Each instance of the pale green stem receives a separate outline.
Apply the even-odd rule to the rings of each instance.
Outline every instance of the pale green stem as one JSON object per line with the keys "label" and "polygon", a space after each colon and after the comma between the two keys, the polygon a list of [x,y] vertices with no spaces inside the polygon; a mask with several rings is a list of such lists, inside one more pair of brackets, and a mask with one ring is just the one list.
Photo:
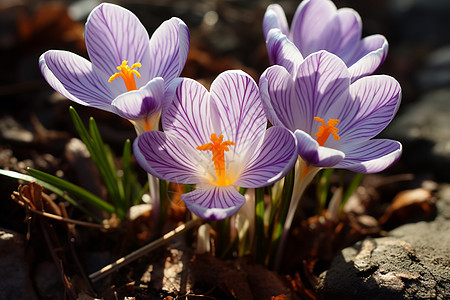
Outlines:
{"label": "pale green stem", "polygon": [[[160,196],[159,179],[148,173],[149,193],[152,204],[152,209],[153,219],[157,225],[160,220],[160,208],[163,204]],[[143,134],[145,131],[144,129],[139,122],[137,122],[130,120],[130,121],[134,126],[137,135]],[[156,125],[159,120],[159,117],[155,122]]]}
{"label": "pale green stem", "polygon": [[150,198],[152,202],[152,211],[155,224],[158,224],[160,216],[159,215],[160,208],[162,204],[161,201],[159,186],[159,179],[148,173],[147,172],[148,178],[149,188],[149,192]]}
{"label": "pale green stem", "polygon": [[299,157],[295,165],[295,178],[292,196],[290,204],[288,213],[284,225],[283,234],[282,234],[277,252],[274,266],[276,271],[281,265],[281,259],[283,255],[285,245],[289,232],[291,226],[298,206],[301,198],[304,192],[314,177],[319,171],[322,168],[311,166],[309,166]]}

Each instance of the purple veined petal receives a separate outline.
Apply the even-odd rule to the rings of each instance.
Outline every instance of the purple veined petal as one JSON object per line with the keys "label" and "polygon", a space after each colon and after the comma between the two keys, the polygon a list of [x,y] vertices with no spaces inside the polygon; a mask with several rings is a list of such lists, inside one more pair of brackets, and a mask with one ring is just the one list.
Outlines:
{"label": "purple veined petal", "polygon": [[[95,70],[100,70],[108,76],[102,79],[108,81],[108,78],[117,72],[117,66],[121,65],[123,61],[127,61],[130,67],[135,63],[141,63],[142,67],[136,70],[141,74],[141,78],[136,78],[136,86],[139,88],[146,84],[150,79],[148,70],[146,70],[150,65],[149,38],[147,31],[137,17],[130,11],[117,5],[107,3],[103,3],[96,7],[90,14],[86,23],[85,37],[87,50]],[[127,91],[124,82],[118,78],[109,84],[120,89],[122,93]]]}
{"label": "purple veined petal", "polygon": [[267,42],[268,36],[268,32],[272,29],[276,28],[280,29],[281,33],[287,36],[289,35],[289,28],[285,13],[282,7],[278,4],[272,4],[267,7],[265,14],[263,18],[263,30],[264,36]]}
{"label": "purple veined petal", "polygon": [[359,79],[350,86],[350,93],[348,98],[346,104],[333,110],[341,109],[340,113],[336,118],[341,121],[338,125],[340,140],[333,142],[334,148],[342,149],[348,143],[353,143],[367,140],[372,138],[382,131],[391,121],[399,108],[401,97],[401,89],[399,84],[394,78],[384,75],[374,75]]}
{"label": "purple veined petal", "polygon": [[286,35],[282,33],[279,29],[273,29],[268,32],[266,47],[267,47],[268,55],[272,65],[280,65],[284,67],[295,77],[295,75],[299,65],[303,62],[303,56],[295,45],[290,41]]}
{"label": "purple veined petal", "polygon": [[336,7],[331,0],[304,0],[299,5],[294,15],[291,27],[291,36],[289,37],[294,43],[305,57],[314,52],[320,50],[324,50],[321,46],[324,42],[322,35],[323,32],[327,27],[337,11]]}
{"label": "purple veined petal", "polygon": [[53,88],[64,96],[75,102],[80,104],[97,108],[108,111],[111,111],[110,103],[114,98],[107,86],[107,82],[100,81],[95,72],[93,72],[91,63],[82,57],[66,51],[50,50],[41,55],[39,61],[39,66],[44,77]]}
{"label": "purple veined petal", "polygon": [[220,74],[213,82],[210,89],[211,93],[211,100],[216,103],[219,116],[221,123],[221,132],[215,133],[224,135],[224,140],[229,140],[235,143],[227,153],[236,163],[245,159],[248,148],[255,141],[259,141],[264,133],[267,126],[267,120],[263,109],[258,87],[255,81],[247,74],[241,71],[227,71]]}
{"label": "purple veined petal", "polygon": [[181,140],[186,144],[189,145],[194,149],[199,146],[210,142],[211,134],[214,133],[219,134],[220,130],[220,124],[216,104],[210,100],[210,95],[204,86],[194,80],[182,77],[181,81],[173,82],[169,88],[176,90],[171,92],[174,96],[171,103],[162,116],[162,124],[163,130]]}
{"label": "purple veined petal", "polygon": [[295,82],[295,96],[298,100],[300,113],[297,123],[297,128],[313,135],[317,133],[320,123],[314,120],[314,117],[319,117],[325,120],[331,119],[335,119],[340,111],[333,110],[332,107],[340,107],[348,97],[348,93],[350,82],[350,76],[347,68],[342,60],[335,55],[325,51],[320,51],[312,54],[306,58],[299,68]]}
{"label": "purple veined petal", "polygon": [[133,151],[137,161],[141,167],[149,173],[161,179],[176,183],[191,184],[207,181],[205,174],[206,170],[202,170],[202,167],[210,164],[193,149],[177,139],[169,135],[159,131],[147,131],[137,137],[133,144]]}
{"label": "purple veined petal", "polygon": [[163,78],[157,77],[148,82],[147,85],[138,90],[131,91],[118,96],[111,104],[113,112],[124,118],[131,120],[147,119],[153,115],[161,113],[161,104],[164,100],[165,89]]}
{"label": "purple veined petal", "polygon": [[224,219],[234,214],[242,207],[246,200],[244,196],[237,191],[236,187],[232,185],[224,186],[217,186],[206,184],[198,185],[194,191],[186,194],[182,194],[181,197],[185,203],[187,208],[192,212],[203,219],[218,220]]}
{"label": "purple veined petal", "polygon": [[296,123],[303,118],[299,106],[298,99],[292,96],[294,83],[292,77],[284,67],[275,65],[268,68],[261,76],[259,84],[260,92],[264,110],[267,117],[272,124],[285,127],[293,132],[298,127]]}
{"label": "purple veined petal", "polygon": [[245,165],[238,179],[234,184],[241,187],[255,188],[269,185],[279,180],[285,176],[293,166],[298,157],[296,141],[294,135],[288,130],[282,127],[274,126],[266,131],[264,138],[261,144],[257,146],[249,161]]}
{"label": "purple veined petal", "polygon": [[186,62],[189,50],[190,40],[190,33],[185,23],[178,18],[172,17],[171,19],[164,22],[159,26],[153,34],[150,40],[150,60],[149,64],[150,68],[149,78],[158,77],[163,77],[167,82],[179,76],[183,69]]}
{"label": "purple veined petal", "polygon": [[337,168],[342,168],[361,173],[376,173],[384,170],[396,163],[400,158],[402,151],[402,146],[398,141],[383,139],[375,139],[356,144],[347,145],[344,150],[346,155],[345,159],[335,166]]}
{"label": "purple veined petal", "polygon": [[385,37],[381,35],[371,35],[361,40],[355,52],[352,56],[352,60],[349,61],[347,65],[349,66],[349,71],[352,77],[352,83],[358,79],[371,74],[383,63],[387,55],[388,51],[388,43]]}
{"label": "purple veined petal", "polygon": [[325,167],[329,168],[334,167],[345,158],[345,153],[341,151],[331,148],[327,147],[319,146],[318,142],[306,132],[297,129],[294,133],[297,140],[298,154],[305,161],[310,165],[318,167]]}
{"label": "purple veined petal", "polygon": [[335,54],[339,57],[349,66],[347,63],[352,57],[358,45],[359,45],[362,33],[362,22],[359,15],[355,10],[348,8],[343,8],[338,10],[334,18],[331,20],[323,34],[324,46],[321,48]]}

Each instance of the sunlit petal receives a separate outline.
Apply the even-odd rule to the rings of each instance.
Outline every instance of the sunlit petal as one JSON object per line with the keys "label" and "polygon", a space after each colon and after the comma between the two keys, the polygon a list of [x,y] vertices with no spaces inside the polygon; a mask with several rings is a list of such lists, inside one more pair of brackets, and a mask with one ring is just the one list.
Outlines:
{"label": "sunlit petal", "polygon": [[185,65],[189,50],[189,44],[190,33],[185,23],[178,18],[174,17],[162,23],[160,27],[154,32],[150,40],[150,61],[149,65],[150,69],[149,78],[162,77],[167,81],[174,79],[180,75]]}
{"label": "sunlit petal", "polygon": [[342,168],[361,173],[374,173],[382,171],[396,163],[400,157],[402,152],[402,145],[397,141],[382,139],[375,139],[356,144],[349,145],[343,149],[346,155],[345,159],[335,166],[337,168]]}
{"label": "sunlit petal", "polygon": [[78,55],[65,51],[50,50],[41,55],[39,62],[40,69],[44,77],[53,88],[60,93],[71,100],[80,104],[94,107],[109,111],[113,96],[110,90],[107,86],[108,82],[101,81],[93,70],[90,62]]}
{"label": "sunlit petal", "polygon": [[216,220],[224,219],[236,213],[246,201],[244,196],[240,194],[234,186],[216,186],[204,184],[198,186],[193,192],[181,195],[182,200],[184,201],[188,209],[200,217],[205,219]]}

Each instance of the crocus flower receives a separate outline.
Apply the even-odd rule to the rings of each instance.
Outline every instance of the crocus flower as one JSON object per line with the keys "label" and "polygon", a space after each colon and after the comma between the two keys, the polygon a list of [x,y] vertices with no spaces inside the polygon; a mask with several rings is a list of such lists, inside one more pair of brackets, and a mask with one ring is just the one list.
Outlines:
{"label": "crocus flower", "polygon": [[351,75],[345,63],[335,55],[325,51],[320,51],[310,55],[300,64],[293,77],[284,67],[276,65],[268,68],[261,77],[260,82],[261,95],[268,118],[274,125],[283,126],[294,132],[297,139],[299,157],[309,166],[341,168],[363,173],[372,173],[382,171],[397,161],[401,154],[402,147],[399,142],[386,139],[372,139],[388,125],[398,110],[401,97],[401,89],[398,82],[392,77],[384,75],[375,75],[364,77],[351,84]]}
{"label": "crocus flower", "polygon": [[351,83],[351,73],[343,61],[333,54],[323,50],[310,55],[294,69],[289,70],[279,65],[270,66],[261,76],[259,85],[266,115],[272,124],[285,127],[294,132],[297,140],[299,158],[295,166],[295,178],[291,200],[275,262],[276,267],[280,265],[283,249],[301,196],[313,178],[321,168],[341,168],[362,173],[372,173],[382,171],[396,162],[401,155],[402,147],[399,142],[386,139],[372,139],[388,125],[396,113],[400,104],[401,92],[400,86],[394,78],[384,75],[367,76]]}
{"label": "crocus flower", "polygon": [[[362,31],[362,23],[359,14],[351,8],[342,8],[338,10],[331,0],[303,0],[298,7],[294,15],[290,30],[287,22],[285,14],[281,6],[277,4],[272,4],[267,9],[263,21],[263,30],[267,43],[268,54],[272,64],[278,64],[288,68],[293,64],[298,66],[305,57],[319,50],[326,50],[339,56],[345,63],[349,69],[352,81],[373,73],[384,61],[388,51],[388,43],[384,36],[378,34],[369,36],[361,39]],[[287,49],[279,49],[283,46]]]}
{"label": "crocus flower", "polygon": [[245,197],[237,191],[237,187],[255,188],[268,185],[282,178],[293,165],[297,157],[295,136],[288,130],[278,125],[266,130],[267,120],[264,113],[257,85],[250,76],[241,71],[228,71],[219,75],[212,84],[209,92],[199,83],[191,79],[183,78],[178,85],[173,84],[175,96],[170,106],[162,116],[162,124],[164,132],[150,131],[138,136],[133,145],[134,154],[138,162],[146,171],[155,176],[168,181],[186,184],[197,184],[196,190],[181,196],[187,207],[198,216],[208,219],[223,219],[235,213],[245,202]]}
{"label": "crocus flower", "polygon": [[104,3],[96,7],[90,14],[86,24],[85,37],[87,49],[91,62],[80,56],[66,51],[50,50],[41,55],[39,62],[42,74],[51,86],[57,91],[69,99],[83,105],[90,106],[115,113],[122,117],[130,120],[136,127],[138,133],[157,128],[161,110],[167,104],[164,97],[167,83],[180,75],[186,61],[189,47],[189,31],[184,22],[177,18],[172,18],[162,23],[150,38],[145,28],[133,13],[117,5]]}

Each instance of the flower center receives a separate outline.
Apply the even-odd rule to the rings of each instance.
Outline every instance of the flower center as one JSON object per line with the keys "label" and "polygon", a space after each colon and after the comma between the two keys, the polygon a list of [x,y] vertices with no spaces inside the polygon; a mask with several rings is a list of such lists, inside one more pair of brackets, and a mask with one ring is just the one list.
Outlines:
{"label": "flower center", "polygon": [[235,142],[227,141],[223,142],[223,135],[217,136],[214,132],[211,136],[212,143],[208,143],[197,147],[198,150],[203,151],[212,151],[213,155],[212,160],[214,163],[215,168],[218,180],[217,183],[218,186],[223,186],[227,185],[225,170],[225,159],[224,152],[229,150],[228,146],[235,145]]}
{"label": "flower center", "polygon": [[330,134],[332,134],[335,140],[339,140],[340,138],[338,134],[336,133],[340,130],[339,129],[335,127],[340,121],[337,119],[329,119],[329,120],[326,125],[325,122],[322,118],[316,117],[314,117],[314,120],[318,121],[323,124],[319,127],[318,131],[315,135],[320,146],[323,146],[327,140]]}
{"label": "flower center", "polygon": [[142,64],[138,63],[134,63],[131,67],[131,69],[128,65],[128,61],[123,61],[122,64],[117,67],[118,72],[114,74],[110,77],[108,81],[111,82],[117,78],[120,77],[123,79],[125,84],[128,91],[135,90],[136,90],[136,85],[134,76],[135,74],[137,78],[141,77],[140,73],[136,70],[133,69],[136,68],[140,68]]}

